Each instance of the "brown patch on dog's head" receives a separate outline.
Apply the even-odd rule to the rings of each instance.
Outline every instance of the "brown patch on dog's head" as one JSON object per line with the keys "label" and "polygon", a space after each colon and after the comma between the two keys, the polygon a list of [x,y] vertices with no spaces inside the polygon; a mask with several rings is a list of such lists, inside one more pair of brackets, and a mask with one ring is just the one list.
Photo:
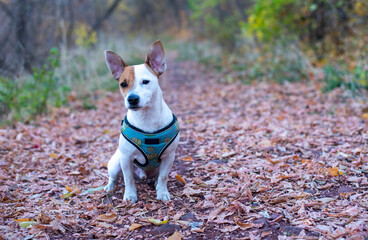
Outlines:
{"label": "brown patch on dog's head", "polygon": [[119,80],[120,77],[124,70],[127,66],[126,64],[119,55],[111,51],[105,51],[105,57],[106,63],[110,70],[115,80]]}
{"label": "brown patch on dog's head", "polygon": [[126,93],[133,88],[135,80],[134,67],[135,66],[126,66],[118,81],[119,81],[119,87],[121,92],[124,97],[128,94]]}

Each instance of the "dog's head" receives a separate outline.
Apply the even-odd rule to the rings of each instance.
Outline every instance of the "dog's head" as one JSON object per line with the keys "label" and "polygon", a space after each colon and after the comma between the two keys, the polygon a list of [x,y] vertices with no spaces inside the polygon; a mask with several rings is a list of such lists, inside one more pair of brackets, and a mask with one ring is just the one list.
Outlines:
{"label": "dog's head", "polygon": [[120,91],[124,98],[125,105],[128,109],[137,110],[149,107],[159,92],[158,78],[166,69],[165,53],[161,41],[157,40],[152,46],[146,57],[144,64],[129,66],[125,63],[119,55],[111,51],[105,51],[105,56],[106,62],[115,80],[118,80]]}

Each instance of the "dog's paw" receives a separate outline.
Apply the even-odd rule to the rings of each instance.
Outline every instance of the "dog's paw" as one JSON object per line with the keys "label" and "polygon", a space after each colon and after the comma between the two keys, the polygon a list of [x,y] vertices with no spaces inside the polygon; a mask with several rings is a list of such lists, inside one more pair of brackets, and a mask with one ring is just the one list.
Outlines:
{"label": "dog's paw", "polygon": [[133,193],[125,193],[124,196],[123,200],[124,202],[128,202],[129,200],[129,203],[136,203],[138,199],[137,196],[137,194]]}
{"label": "dog's paw", "polygon": [[114,183],[110,183],[106,185],[104,189],[106,192],[114,192],[115,186],[115,184]]}
{"label": "dog's paw", "polygon": [[171,197],[170,198],[170,193],[167,191],[158,191],[157,194],[157,200],[168,201],[170,201]]}

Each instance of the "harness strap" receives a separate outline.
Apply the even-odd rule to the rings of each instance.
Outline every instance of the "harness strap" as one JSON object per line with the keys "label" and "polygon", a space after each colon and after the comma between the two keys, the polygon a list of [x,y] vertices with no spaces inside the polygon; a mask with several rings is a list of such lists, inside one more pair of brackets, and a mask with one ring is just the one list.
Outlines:
{"label": "harness strap", "polygon": [[125,139],[138,149],[142,153],[146,160],[144,164],[139,163],[137,160],[134,160],[134,164],[142,169],[155,168],[159,166],[161,161],[161,156],[163,153],[171,144],[176,138],[179,132],[179,127],[177,119],[173,113],[173,119],[169,125],[157,131],[153,132],[146,132],[130,124],[126,116],[122,122],[121,132]]}

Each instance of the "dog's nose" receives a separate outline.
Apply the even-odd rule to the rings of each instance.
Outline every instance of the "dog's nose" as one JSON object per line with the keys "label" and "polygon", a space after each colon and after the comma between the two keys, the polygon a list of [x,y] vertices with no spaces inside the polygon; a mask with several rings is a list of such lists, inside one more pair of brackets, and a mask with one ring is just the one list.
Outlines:
{"label": "dog's nose", "polygon": [[135,94],[133,94],[127,97],[129,98],[127,99],[130,105],[135,106],[133,105],[138,105],[139,101],[139,96]]}

